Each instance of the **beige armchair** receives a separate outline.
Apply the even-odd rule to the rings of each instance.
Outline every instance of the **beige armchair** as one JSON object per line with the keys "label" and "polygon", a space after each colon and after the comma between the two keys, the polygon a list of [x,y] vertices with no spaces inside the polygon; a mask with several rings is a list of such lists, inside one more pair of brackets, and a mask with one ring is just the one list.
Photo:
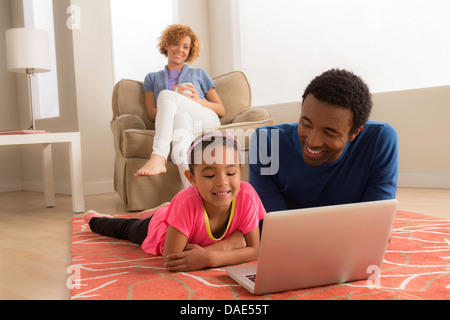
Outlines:
{"label": "beige armchair", "polygon": [[[118,193],[129,211],[138,211],[154,207],[164,202],[171,201],[172,197],[183,188],[177,167],[171,160],[170,154],[167,163],[167,173],[161,175],[149,177],[133,177],[134,173],[145,164],[151,155],[154,135],[154,123],[149,120],[146,112],[142,82],[130,80],[121,80],[115,86],[112,99],[113,117],[111,127],[114,137],[114,144],[116,152],[114,176],[115,189]],[[240,142],[245,152],[245,162],[242,180],[248,180],[248,150],[250,137],[255,129],[262,126],[271,125],[275,123],[269,112],[260,108],[251,108],[251,92],[249,84],[245,76],[242,72],[235,71],[213,79],[218,93],[226,109],[226,115],[221,120],[221,125],[218,130],[233,134]]]}

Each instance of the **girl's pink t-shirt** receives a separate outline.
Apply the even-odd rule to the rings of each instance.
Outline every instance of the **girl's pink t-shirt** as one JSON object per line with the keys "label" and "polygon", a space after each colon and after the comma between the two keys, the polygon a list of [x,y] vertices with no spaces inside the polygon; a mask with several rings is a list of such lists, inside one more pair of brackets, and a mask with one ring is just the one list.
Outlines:
{"label": "girl's pink t-shirt", "polygon": [[[189,244],[196,244],[202,247],[210,245],[218,241],[210,237],[206,228],[202,198],[195,187],[191,186],[178,193],[168,205],[161,208],[156,212],[149,223],[148,234],[141,246],[143,250],[147,253],[155,255],[163,255],[165,239],[169,225],[171,225],[186,236]],[[233,218],[225,234],[221,239],[225,239],[234,232],[238,230],[244,234],[246,234],[259,226],[259,221],[263,219],[266,213],[262,203],[256,192],[249,183],[241,181],[240,190],[235,200],[235,209]]]}

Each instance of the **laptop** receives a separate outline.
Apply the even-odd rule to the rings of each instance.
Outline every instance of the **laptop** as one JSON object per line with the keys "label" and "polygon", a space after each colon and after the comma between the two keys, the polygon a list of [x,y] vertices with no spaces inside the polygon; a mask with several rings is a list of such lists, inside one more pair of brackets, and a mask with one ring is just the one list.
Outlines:
{"label": "laptop", "polygon": [[394,199],[368,202],[272,212],[265,216],[264,221],[259,255],[257,264],[252,264],[226,268],[227,275],[252,293],[256,295],[308,288],[367,279],[373,275],[374,270],[380,270],[389,239],[398,202]]}

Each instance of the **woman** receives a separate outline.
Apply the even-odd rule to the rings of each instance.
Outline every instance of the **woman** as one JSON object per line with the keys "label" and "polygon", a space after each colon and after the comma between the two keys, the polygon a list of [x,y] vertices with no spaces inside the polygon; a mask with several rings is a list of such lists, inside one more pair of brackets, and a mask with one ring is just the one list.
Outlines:
{"label": "woman", "polygon": [[164,70],[150,73],[145,77],[144,85],[145,103],[149,119],[155,122],[155,135],[153,143],[153,152],[147,163],[135,173],[135,177],[159,175],[166,172],[166,162],[172,143],[172,161],[177,164],[181,179],[186,187],[190,185],[183,172],[188,169],[186,156],[188,147],[194,139],[194,130],[207,130],[220,126],[219,117],[225,116],[225,109],[216,91],[211,77],[202,68],[190,69],[185,63],[191,63],[200,56],[201,44],[197,36],[189,26],[175,24],[168,27],[164,30],[160,38],[159,47],[160,53],[167,57],[168,63]]}

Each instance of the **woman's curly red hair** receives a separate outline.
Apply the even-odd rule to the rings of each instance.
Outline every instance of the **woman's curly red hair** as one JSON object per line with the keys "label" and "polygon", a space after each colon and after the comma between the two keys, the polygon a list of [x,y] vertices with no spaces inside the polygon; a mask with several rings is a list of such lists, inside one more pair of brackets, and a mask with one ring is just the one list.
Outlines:
{"label": "woman's curly red hair", "polygon": [[178,24],[174,24],[168,26],[162,33],[159,39],[159,43],[158,45],[160,53],[167,57],[167,50],[166,48],[175,42],[187,36],[191,37],[191,44],[189,56],[186,60],[187,63],[191,63],[195,61],[200,55],[201,47],[201,42],[197,35],[193,31],[189,26],[185,25]]}

